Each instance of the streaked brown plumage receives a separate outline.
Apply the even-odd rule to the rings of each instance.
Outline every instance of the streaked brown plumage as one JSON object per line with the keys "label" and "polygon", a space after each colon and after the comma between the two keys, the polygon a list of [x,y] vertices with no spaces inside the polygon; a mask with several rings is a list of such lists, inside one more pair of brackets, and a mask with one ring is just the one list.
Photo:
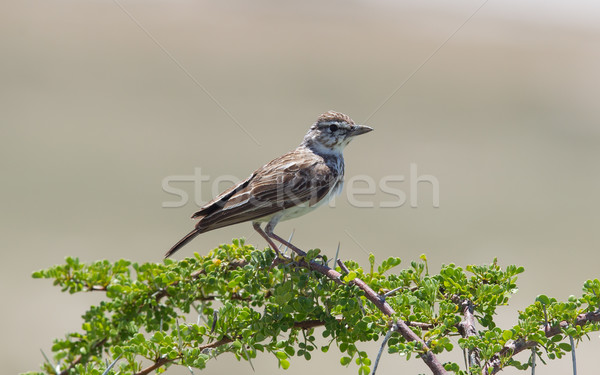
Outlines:
{"label": "streaked brown plumage", "polygon": [[[258,169],[245,180],[225,191],[197,211],[191,218],[199,220],[194,229],[183,238],[166,253],[165,258],[170,256],[198,235],[211,230],[252,220],[254,227],[276,252],[277,250],[271,238],[286,243],[272,232],[277,222],[300,216],[329,201],[332,196],[340,192],[343,184],[344,166],[342,151],[354,136],[371,131],[370,127],[355,124],[348,116],[337,112],[329,111],[319,117],[309,130],[301,144],[295,149],[275,159]],[[268,223],[264,232],[260,226],[263,221]]]}

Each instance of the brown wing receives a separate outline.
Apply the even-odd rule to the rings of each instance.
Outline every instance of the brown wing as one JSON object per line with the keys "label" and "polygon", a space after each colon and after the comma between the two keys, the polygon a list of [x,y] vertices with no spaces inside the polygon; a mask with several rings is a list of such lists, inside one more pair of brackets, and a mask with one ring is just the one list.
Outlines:
{"label": "brown wing", "polygon": [[208,215],[223,207],[232,196],[239,192],[247,187],[250,182],[255,176],[255,172],[245,180],[236,185],[235,185],[221,193],[215,198],[200,208],[200,210],[194,213],[191,218],[194,219],[203,217]]}
{"label": "brown wing", "polygon": [[194,217],[203,216],[196,226],[202,232],[247,221],[251,221],[274,214],[284,209],[306,203],[312,206],[325,197],[330,190],[338,181],[338,175],[324,163],[323,159],[309,152],[296,150],[276,159],[258,170],[245,181],[223,193],[210,204],[206,206],[196,213]]}

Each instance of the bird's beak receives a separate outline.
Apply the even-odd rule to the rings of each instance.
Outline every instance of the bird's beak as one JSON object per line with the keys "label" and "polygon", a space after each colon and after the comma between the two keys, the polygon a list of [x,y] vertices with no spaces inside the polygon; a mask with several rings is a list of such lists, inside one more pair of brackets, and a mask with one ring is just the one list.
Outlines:
{"label": "bird's beak", "polygon": [[367,133],[373,130],[374,129],[370,127],[365,125],[355,125],[351,131],[349,135],[351,136],[355,136]]}

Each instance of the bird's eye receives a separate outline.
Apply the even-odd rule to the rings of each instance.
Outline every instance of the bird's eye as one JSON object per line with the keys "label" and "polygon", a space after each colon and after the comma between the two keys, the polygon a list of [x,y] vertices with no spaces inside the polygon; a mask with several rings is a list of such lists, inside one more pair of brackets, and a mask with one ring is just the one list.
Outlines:
{"label": "bird's eye", "polygon": [[334,132],[338,130],[338,126],[334,124],[333,124],[329,126],[329,130],[332,132]]}

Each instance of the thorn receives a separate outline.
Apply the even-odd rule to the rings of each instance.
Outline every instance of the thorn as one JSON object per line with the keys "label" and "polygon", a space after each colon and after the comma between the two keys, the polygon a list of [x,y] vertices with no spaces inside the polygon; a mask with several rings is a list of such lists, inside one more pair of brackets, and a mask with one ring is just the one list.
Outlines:
{"label": "thorn", "polygon": [[571,346],[572,360],[573,371],[573,375],[577,375],[577,366],[576,362],[575,345],[574,341],[573,336],[569,335],[570,342]]}
{"label": "thorn", "polygon": [[121,358],[122,354],[119,354],[116,358],[107,368],[103,373],[102,375],[107,375],[108,373],[114,366],[120,358]]}
{"label": "thorn", "polygon": [[176,319],[176,325],[178,336],[178,348],[181,353],[182,350],[182,341],[180,333],[180,327],[178,321],[178,319]]}
{"label": "thorn", "polygon": [[202,320],[207,326],[208,324],[208,322],[202,313],[203,307],[204,307],[204,303],[203,302],[199,305],[196,305],[194,306],[198,314],[197,325],[200,325],[200,320]]}
{"label": "thorn", "polygon": [[213,334],[216,328],[217,321],[218,317],[218,314],[216,310],[213,313],[213,322],[211,328],[210,334]]}
{"label": "thorn", "polygon": [[334,260],[333,266],[335,269],[335,265],[336,265],[338,261],[338,257],[341,243],[342,242],[338,242],[338,244]]}
{"label": "thorn", "polygon": [[550,325],[548,321],[547,311],[546,308],[545,304],[542,304],[544,314],[545,324],[544,329],[546,333],[550,328]]}
{"label": "thorn", "polygon": [[255,369],[252,362],[248,352],[245,345],[242,345],[242,347],[246,356],[247,359],[253,371],[255,372]]}
{"label": "thorn", "polygon": [[385,300],[385,299],[399,290],[403,289],[402,285],[401,287],[398,287],[390,291],[389,291],[379,298],[381,298],[384,302]]}
{"label": "thorn", "polygon": [[49,359],[43,350],[40,347],[40,352],[41,352],[46,362],[53,368],[55,368],[55,367],[51,361]]}
{"label": "thorn", "polygon": [[[295,229],[293,229],[291,233],[287,242],[290,243],[295,233]],[[282,253],[283,254],[285,254],[287,252],[288,248],[288,246],[285,246],[285,248]],[[279,249],[280,251],[283,246],[282,242],[279,246]]]}
{"label": "thorn", "polygon": [[361,297],[356,297],[360,309],[364,316],[365,314],[366,316],[366,313],[364,309],[363,304],[360,298]]}
{"label": "thorn", "polygon": [[397,328],[395,324],[394,324],[387,333],[383,341],[374,364],[373,369],[370,375],[375,375],[381,356],[384,349],[387,344],[388,341],[393,333],[396,329]]}

